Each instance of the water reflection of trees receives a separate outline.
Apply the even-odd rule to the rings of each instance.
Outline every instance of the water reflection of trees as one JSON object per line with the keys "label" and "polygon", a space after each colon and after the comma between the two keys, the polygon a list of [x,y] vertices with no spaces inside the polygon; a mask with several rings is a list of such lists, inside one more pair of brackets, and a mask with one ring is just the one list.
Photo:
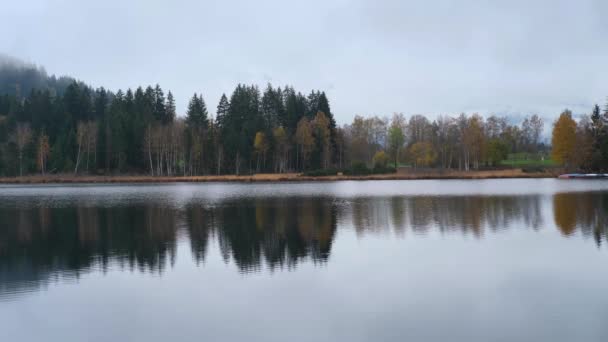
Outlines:
{"label": "water reflection of trees", "polygon": [[[304,259],[320,264],[328,260],[338,223],[352,222],[357,234],[374,234],[393,231],[396,235],[439,233],[456,233],[480,237],[487,233],[515,227],[537,230],[543,226],[542,195],[524,196],[422,196],[385,198],[375,197],[336,201],[330,198],[255,198],[237,199],[214,203],[189,203],[182,207],[175,207],[160,203],[111,207],[96,206],[23,208],[3,206],[0,210],[0,294],[14,287],[40,286],[54,277],[78,277],[92,268],[107,269],[112,265],[138,272],[161,272],[175,261],[178,241],[182,236],[188,243],[194,260],[199,264],[205,263],[211,245],[216,243],[224,260],[235,264],[243,272],[255,271],[263,267],[271,269],[295,266]],[[606,239],[608,193],[559,193],[552,198],[555,224],[564,236],[571,236],[578,230],[585,236],[591,236],[599,243]]]}
{"label": "water reflection of trees", "polygon": [[410,231],[416,234],[424,234],[430,231],[469,233],[476,236],[481,236],[486,229],[493,231],[505,229],[515,220],[520,220],[527,227],[538,230],[542,225],[541,196],[448,196],[413,196],[415,197],[369,198],[352,201],[352,220],[354,227],[358,234],[363,234],[369,232],[386,232],[392,229],[399,235],[403,235]]}
{"label": "water reflection of trees", "polygon": [[336,228],[336,219],[335,206],[327,199],[293,199],[277,198],[275,199],[248,199],[223,204],[205,212],[201,208],[188,207],[188,217],[195,217],[199,215],[206,215],[210,218],[208,225],[199,219],[188,222],[191,244],[196,261],[200,261],[204,258],[209,232],[214,231],[217,236],[222,255],[226,261],[232,259],[241,270],[257,269],[264,263],[271,269],[281,266],[295,266],[299,260],[308,257],[315,262],[323,262],[328,258]]}
{"label": "water reflection of trees", "polygon": [[13,287],[44,285],[51,278],[76,278],[94,268],[106,270],[112,261],[121,267],[139,271],[161,272],[166,267],[168,260],[174,260],[176,248],[176,224],[174,212],[159,205],[148,205],[122,208],[73,207],[67,208],[0,208],[0,290],[9,291]]}
{"label": "water reflection of trees", "polygon": [[115,207],[23,208],[0,208],[0,292],[15,284],[28,284],[41,285],[40,281],[48,281],[49,277],[76,278],[94,268],[105,270],[111,265],[141,272],[161,272],[175,261],[178,237],[181,230],[186,234],[193,257],[198,264],[204,262],[212,237],[216,237],[225,260],[231,260],[243,271],[259,269],[265,264],[272,269],[283,266],[292,267],[300,260],[308,258],[315,262],[324,262],[328,258],[336,228],[336,211],[330,199],[250,199],[223,203],[212,207],[193,203],[180,208],[157,204]]}
{"label": "water reflection of trees", "polygon": [[553,209],[554,219],[557,227],[564,236],[569,236],[573,234],[578,230],[584,236],[588,237],[592,236],[598,245],[601,245],[602,241],[608,239],[608,217],[608,194],[604,192],[582,192],[580,193],[559,193],[554,195],[553,200]]}
{"label": "water reflection of trees", "polygon": [[9,265],[24,262],[35,268],[46,269],[58,265],[64,265],[65,269],[76,271],[98,264],[103,268],[107,267],[108,262],[114,261],[132,269],[137,268],[150,271],[161,270],[166,264],[166,257],[175,258],[176,223],[174,211],[155,205],[123,208],[101,208],[89,207],[67,208],[37,208],[1,209],[0,214],[1,227],[0,232],[0,253],[2,264]]}

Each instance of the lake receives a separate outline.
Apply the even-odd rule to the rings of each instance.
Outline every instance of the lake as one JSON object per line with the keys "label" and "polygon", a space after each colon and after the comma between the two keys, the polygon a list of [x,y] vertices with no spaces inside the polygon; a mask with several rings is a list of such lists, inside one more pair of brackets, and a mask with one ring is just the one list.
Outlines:
{"label": "lake", "polygon": [[0,341],[482,341],[608,341],[608,180],[507,179],[499,180],[376,181],[257,184],[214,183],[200,184],[0,186]]}

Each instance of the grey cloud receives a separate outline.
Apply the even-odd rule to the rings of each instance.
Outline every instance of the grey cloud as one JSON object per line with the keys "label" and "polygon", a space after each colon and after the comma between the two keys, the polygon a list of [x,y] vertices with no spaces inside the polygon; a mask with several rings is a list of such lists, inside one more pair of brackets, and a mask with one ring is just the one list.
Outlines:
{"label": "grey cloud", "polygon": [[397,1],[278,1],[119,1],[87,2],[74,0],[40,1],[4,3],[0,18],[0,46],[3,52],[44,66],[51,73],[68,74],[97,86],[115,89],[155,83],[173,91],[182,112],[192,92],[202,92],[210,108],[214,109],[222,92],[229,93],[238,82],[264,84],[270,80],[274,85],[292,84],[301,90],[326,89],[339,122],[348,122],[356,114],[389,115],[393,112],[431,115],[465,112],[498,113],[539,113],[546,117],[555,117],[565,106],[582,113],[589,110],[594,102],[603,102],[608,94],[606,86],[608,47],[604,42],[608,34],[608,3],[604,1]]}

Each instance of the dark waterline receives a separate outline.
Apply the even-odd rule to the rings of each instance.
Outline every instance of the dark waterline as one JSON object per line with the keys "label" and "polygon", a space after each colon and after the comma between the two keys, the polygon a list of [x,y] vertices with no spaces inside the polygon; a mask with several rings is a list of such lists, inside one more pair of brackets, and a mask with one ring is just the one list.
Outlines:
{"label": "dark waterline", "polygon": [[50,340],[224,341],[335,340],[508,341],[516,340],[579,341],[608,341],[608,299],[606,295],[608,256],[608,181],[521,180],[381,181],[320,183],[31,186],[0,186],[0,336],[7,341]]}

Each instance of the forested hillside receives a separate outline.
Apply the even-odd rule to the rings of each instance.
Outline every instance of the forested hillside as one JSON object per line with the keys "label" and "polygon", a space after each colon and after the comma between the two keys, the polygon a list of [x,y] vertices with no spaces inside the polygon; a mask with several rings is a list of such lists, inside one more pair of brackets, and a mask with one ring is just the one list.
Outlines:
{"label": "forested hillside", "polygon": [[19,98],[28,96],[33,89],[44,90],[48,90],[52,94],[62,94],[69,85],[75,81],[73,78],[65,76],[57,77],[54,75],[48,75],[44,69],[31,64],[26,63],[11,57],[0,54],[0,94],[15,96]]}
{"label": "forested hillside", "polygon": [[[284,172],[291,170],[330,167],[336,160],[337,133],[336,126],[325,92],[313,90],[306,96],[291,87],[275,88],[269,85],[262,91],[255,85],[238,85],[230,96],[223,95],[217,106],[217,116],[211,119],[203,95],[193,94],[186,115],[181,117],[176,116],[175,102],[171,91],[166,92],[158,85],[113,92],[102,88],[95,89],[68,78],[49,77],[39,69],[12,65],[2,70],[0,88],[5,89],[0,97],[0,175],[19,175],[35,173],[147,173],[158,175],[206,174],[268,172]],[[31,91],[24,96],[17,90],[31,87]],[[63,89],[64,80],[70,81]]]}

